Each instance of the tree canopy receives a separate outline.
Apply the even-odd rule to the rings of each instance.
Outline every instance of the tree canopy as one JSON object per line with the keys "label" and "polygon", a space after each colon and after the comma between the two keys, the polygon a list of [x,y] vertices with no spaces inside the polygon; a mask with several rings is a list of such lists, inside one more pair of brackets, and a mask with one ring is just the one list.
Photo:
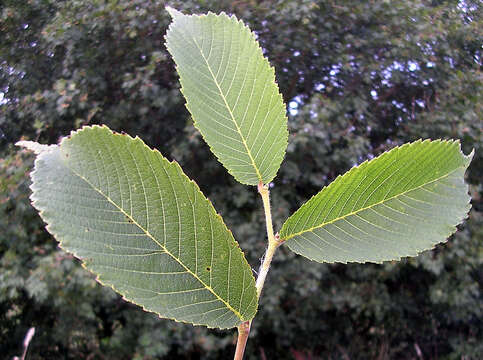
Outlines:
{"label": "tree canopy", "polygon": [[33,158],[12,147],[21,138],[50,144],[71,130],[87,124],[105,124],[115,130],[138,136],[170,158],[177,160],[219,210],[245,252],[251,267],[256,269],[265,243],[262,211],[254,189],[237,184],[211,154],[189,117],[174,67],[163,40],[170,20],[165,4],[187,13],[222,12],[236,15],[254,30],[272,66],[287,108],[289,130],[287,154],[272,188],[273,214],[277,231],[288,216],[322,187],[349,168],[400,144],[422,138],[460,139],[464,153],[476,150],[468,175],[474,205],[464,226],[447,244],[413,259],[379,265],[307,265],[307,260],[283,249],[276,255],[261,304],[264,310],[257,318],[246,358],[302,359],[313,355],[322,358],[416,358],[419,351],[424,358],[476,358],[483,350],[483,328],[481,306],[483,269],[482,166],[481,75],[482,4],[477,1],[316,1],[294,0],[258,1],[224,1],[64,0],[3,1],[0,5],[0,327],[0,350],[9,358],[20,353],[23,336],[31,326],[37,327],[29,355],[33,359],[84,358],[92,354],[97,358],[142,359],[167,358],[221,358],[232,353],[234,335],[162,320],[123,301],[109,289],[99,287],[71,256],[59,250],[30,206],[27,173]]}

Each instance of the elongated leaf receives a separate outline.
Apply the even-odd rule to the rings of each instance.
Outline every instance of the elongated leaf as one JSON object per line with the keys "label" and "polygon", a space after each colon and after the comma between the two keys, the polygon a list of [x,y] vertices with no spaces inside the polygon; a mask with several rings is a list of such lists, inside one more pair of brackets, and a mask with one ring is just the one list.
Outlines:
{"label": "elongated leaf", "polygon": [[235,240],[211,204],[202,194],[196,184],[188,179],[177,163],[167,161],[159,152],[149,149],[140,139],[113,133],[106,127],[84,127],[62,141],[59,146],[39,147],[37,143],[19,142],[25,147],[39,151],[32,176],[33,204],[39,211],[49,230],[60,243],[61,247],[79,257],[87,268],[97,275],[100,282],[110,286],[126,299],[162,316],[180,321],[220,328],[230,328],[252,318],[257,310],[257,297],[252,272]]}
{"label": "elongated leaf", "polygon": [[281,230],[280,236],[294,252],[320,262],[379,262],[417,254],[443,241],[456,230],[456,226],[465,218],[470,208],[467,184],[464,183],[464,173],[473,155],[464,156],[457,141],[427,141],[404,145],[393,149],[377,158],[352,169],[344,175],[338,178],[306,203],[286,221]]}
{"label": "elongated leaf", "polygon": [[193,116],[194,122],[213,152],[230,173],[242,184],[256,185],[260,182],[268,183],[275,177],[285,153],[288,137],[286,111],[275,81],[274,71],[264,57],[253,33],[240,21],[224,14],[216,15],[212,13],[200,16],[187,16],[173,9],[167,8],[174,20],[166,35],[167,47],[176,62],[183,93],[187,101],[187,107]]}

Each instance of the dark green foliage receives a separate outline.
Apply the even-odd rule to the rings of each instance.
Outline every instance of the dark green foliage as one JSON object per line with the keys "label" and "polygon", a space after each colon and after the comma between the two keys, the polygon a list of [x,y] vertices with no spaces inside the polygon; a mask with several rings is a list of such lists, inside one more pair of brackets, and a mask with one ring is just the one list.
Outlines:
{"label": "dark green foliage", "polygon": [[[244,19],[257,34],[273,66],[284,98],[297,113],[289,116],[289,148],[271,192],[275,230],[298,206],[349,167],[392,147],[419,138],[460,138],[465,154],[475,147],[475,156],[467,174],[474,205],[467,221],[447,243],[414,259],[380,265],[324,265],[310,262],[282,247],[275,256],[247,350],[247,358],[290,359],[324,358],[341,359],[417,359],[419,350],[424,359],[476,359],[483,351],[483,248],[481,78],[482,6],[478,1],[260,1],[168,1],[169,5],[189,13],[226,11]],[[232,356],[234,335],[159,319],[122,300],[109,289],[100,287],[76,260],[59,250],[29,203],[27,171],[33,159],[11,147],[21,137],[47,143],[84,124],[102,123],[141,137],[169,157],[177,159],[190,177],[194,178],[233,231],[254,270],[265,247],[263,213],[255,189],[237,184],[214,158],[187,116],[174,67],[163,44],[169,17],[161,1],[6,0],[0,6],[0,91],[5,93],[0,109],[0,353],[8,359],[19,354],[23,337],[31,325],[37,328],[29,350],[30,359],[136,358],[223,359]]]}

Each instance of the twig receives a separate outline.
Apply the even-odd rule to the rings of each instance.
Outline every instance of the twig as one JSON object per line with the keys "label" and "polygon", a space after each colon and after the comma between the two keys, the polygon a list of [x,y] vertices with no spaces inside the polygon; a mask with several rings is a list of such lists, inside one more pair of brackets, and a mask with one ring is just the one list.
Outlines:
{"label": "twig", "polygon": [[27,332],[24,339],[23,344],[23,353],[21,357],[14,357],[13,360],[25,360],[26,355],[28,350],[28,347],[35,333],[35,328],[33,327],[31,327]]}
{"label": "twig", "polygon": [[234,360],[242,360],[243,358],[244,353],[249,334],[250,333],[251,321],[248,321],[243,323],[238,326],[238,335],[236,349],[235,353]]}

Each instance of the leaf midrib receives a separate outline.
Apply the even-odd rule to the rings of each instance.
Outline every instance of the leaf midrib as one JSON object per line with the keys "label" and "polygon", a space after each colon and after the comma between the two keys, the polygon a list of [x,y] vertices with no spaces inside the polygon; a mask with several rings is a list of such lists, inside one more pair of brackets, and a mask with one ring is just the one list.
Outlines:
{"label": "leaf midrib", "polygon": [[452,173],[465,166],[460,166],[446,174],[431,181],[397,194],[388,198],[386,198],[378,202],[351,212],[344,215],[318,225],[298,232],[281,239],[281,241],[287,241],[294,237],[301,235],[307,232],[311,232],[315,230],[344,219],[350,216],[355,215],[365,210],[370,209],[384,203],[403,195],[421,188],[425,186],[450,176]]}
{"label": "leaf midrib", "polygon": [[238,125],[236,121],[235,117],[230,107],[214,74],[209,63],[197,41],[193,35],[193,40],[201,55],[206,64],[209,71],[213,80],[227,109],[239,135],[245,148],[254,169],[257,175],[259,181],[262,182],[263,180],[262,176],[257,166],[246,141],[242,133],[241,129]]}
{"label": "leaf midrib", "polygon": [[222,298],[208,285],[194,273],[179,259],[173,254],[154,237],[151,233],[135,220],[132,216],[127,213],[117,204],[108,196],[101,190],[97,188],[86,178],[77,172],[69,166],[64,162],[65,166],[74,174],[86,182],[90,187],[101,195],[131,221],[135,225],[140,229],[155,243],[167,254],[178,263],[190,274],[202,284],[204,288],[208,290],[211,293],[220,301],[242,321],[246,321],[245,320],[242,314],[231,306],[227,301]]}

